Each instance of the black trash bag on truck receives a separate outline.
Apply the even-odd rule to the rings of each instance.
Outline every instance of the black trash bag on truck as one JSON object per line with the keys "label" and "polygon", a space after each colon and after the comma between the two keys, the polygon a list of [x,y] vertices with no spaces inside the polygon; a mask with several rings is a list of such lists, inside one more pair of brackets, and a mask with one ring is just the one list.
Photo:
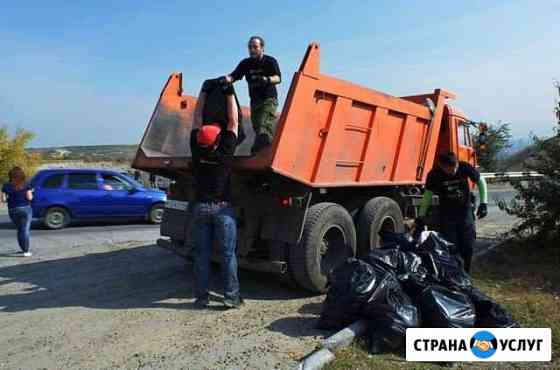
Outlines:
{"label": "black trash bag on truck", "polygon": [[413,304],[411,300],[402,289],[396,277],[392,273],[388,272],[382,280],[384,285],[382,289],[378,289],[376,295],[372,296],[363,309],[363,316],[369,320],[370,353],[380,353],[389,350],[395,350],[404,348],[406,329],[411,328],[420,327],[420,318],[418,310]]}
{"label": "black trash bag on truck", "polygon": [[332,329],[336,330],[341,329],[360,319],[363,305],[367,302],[376,289],[380,282],[381,275],[377,272],[367,263],[353,258],[349,258],[341,265],[329,273],[328,282],[329,287],[327,295],[323,303],[321,315],[317,327],[321,329]]}
{"label": "black trash bag on truck", "polygon": [[228,121],[227,114],[227,107],[226,94],[234,94],[238,110],[238,118],[239,122],[238,133],[238,146],[246,137],[242,123],[242,114],[241,109],[233,84],[227,82],[222,78],[211,79],[205,80],[202,87],[202,91],[206,92],[207,96],[205,104],[203,108],[203,124],[216,122],[221,124],[222,130],[226,130]]}
{"label": "black trash bag on truck", "polygon": [[475,321],[475,309],[469,298],[464,294],[458,291],[453,291],[441,286],[432,286],[425,289],[419,297],[418,304],[422,317],[423,323],[425,327],[445,328],[470,328],[474,327]]}
{"label": "black trash bag on truck", "polygon": [[465,292],[469,297],[473,303],[476,314],[476,320],[475,325],[476,327],[497,328],[512,328],[519,327],[519,323],[515,321],[509,312],[491,298],[476,288],[473,288],[466,292]]}

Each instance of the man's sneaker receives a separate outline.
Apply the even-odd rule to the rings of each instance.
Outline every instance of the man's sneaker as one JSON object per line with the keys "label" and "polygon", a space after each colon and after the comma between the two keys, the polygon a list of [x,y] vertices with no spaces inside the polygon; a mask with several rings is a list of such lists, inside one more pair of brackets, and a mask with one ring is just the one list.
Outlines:
{"label": "man's sneaker", "polygon": [[24,252],[23,255],[25,257],[31,257],[32,255],[32,253],[30,252]]}
{"label": "man's sneaker", "polygon": [[197,298],[194,303],[194,307],[198,309],[205,309],[209,307],[209,299],[206,297],[202,298]]}
{"label": "man's sneaker", "polygon": [[240,297],[236,298],[238,299],[226,298],[224,298],[223,303],[225,307],[229,309],[232,308],[240,308],[244,303],[243,299]]}

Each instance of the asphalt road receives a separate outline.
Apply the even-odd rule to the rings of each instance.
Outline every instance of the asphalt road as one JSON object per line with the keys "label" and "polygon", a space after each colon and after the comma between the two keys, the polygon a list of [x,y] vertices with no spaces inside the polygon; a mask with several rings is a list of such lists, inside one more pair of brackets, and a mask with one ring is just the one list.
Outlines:
{"label": "asphalt road", "polygon": [[513,225],[519,220],[515,217],[510,215],[499,209],[497,203],[501,201],[510,202],[514,197],[516,193],[510,185],[489,185],[488,200],[488,215],[485,219],[477,221],[477,235],[482,238],[499,238],[504,234],[510,231]]}
{"label": "asphalt road", "polygon": [[[74,225],[61,230],[49,230],[44,228],[38,222],[34,221],[31,232],[31,247],[32,251],[36,256],[40,257],[44,251],[54,246],[63,245],[70,247],[86,245],[111,244],[123,242],[155,242],[159,236],[159,225],[152,225],[144,223],[121,223],[117,224],[97,223]],[[1,253],[4,254],[19,250],[15,236],[15,228],[6,214],[0,216],[0,239]]]}
{"label": "asphalt road", "polygon": [[[142,223],[98,224],[83,224],[66,228],[62,230],[46,230],[35,221],[32,228],[32,248],[34,253],[40,256],[42,250],[54,244],[63,244],[70,247],[75,246],[127,242],[155,242],[159,236],[159,226]],[[514,197],[515,191],[509,186],[503,185],[491,186],[489,188],[489,213],[486,219],[478,221],[478,236],[484,238],[495,238],[508,231],[517,220],[515,217],[508,215],[497,207],[497,202],[502,200],[509,201]],[[9,249],[18,250],[15,234],[15,230],[7,215],[0,209],[0,246],[2,246],[2,253],[6,253]]]}

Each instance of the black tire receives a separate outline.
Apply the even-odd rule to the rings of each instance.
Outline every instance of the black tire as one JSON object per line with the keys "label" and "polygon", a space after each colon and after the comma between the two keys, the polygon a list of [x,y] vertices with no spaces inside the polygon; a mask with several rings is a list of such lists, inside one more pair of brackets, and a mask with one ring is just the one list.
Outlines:
{"label": "black tire", "polygon": [[371,249],[380,247],[380,238],[378,233],[384,228],[394,232],[401,233],[405,230],[402,212],[398,204],[390,198],[386,197],[377,197],[368,201],[361,210],[358,216],[357,236],[358,252],[361,257],[367,256]]}
{"label": "black tire", "polygon": [[69,212],[65,208],[59,207],[51,207],[46,211],[45,216],[43,222],[44,226],[50,229],[55,230],[65,228],[70,223],[71,219]]}
{"label": "black tire", "polygon": [[349,257],[354,257],[356,252],[356,233],[352,217],[342,206],[334,203],[319,203],[309,208],[306,218],[300,243],[290,246],[289,259],[289,270],[297,284],[310,291],[323,294],[326,290],[328,272],[342,263]]}
{"label": "black tire", "polygon": [[164,206],[164,205],[160,203],[152,206],[148,214],[148,221],[153,224],[161,224],[162,220],[163,220]]}

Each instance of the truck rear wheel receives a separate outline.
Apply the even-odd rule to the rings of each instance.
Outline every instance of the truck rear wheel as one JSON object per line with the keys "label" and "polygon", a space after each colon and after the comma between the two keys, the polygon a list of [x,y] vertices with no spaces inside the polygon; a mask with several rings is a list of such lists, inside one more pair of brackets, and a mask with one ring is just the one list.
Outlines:
{"label": "truck rear wheel", "polygon": [[340,264],[347,258],[355,256],[356,250],[356,233],[352,217],[342,206],[334,203],[319,203],[309,208],[306,218],[300,243],[291,246],[289,257],[289,268],[296,282],[304,288],[313,292],[322,293],[326,291],[328,273]]}
{"label": "truck rear wheel", "polygon": [[364,257],[368,255],[371,249],[380,248],[380,242],[379,231],[384,230],[399,233],[404,232],[404,221],[401,209],[395,201],[387,197],[377,197],[368,201],[361,210],[358,217],[357,236],[358,252],[360,256]]}

